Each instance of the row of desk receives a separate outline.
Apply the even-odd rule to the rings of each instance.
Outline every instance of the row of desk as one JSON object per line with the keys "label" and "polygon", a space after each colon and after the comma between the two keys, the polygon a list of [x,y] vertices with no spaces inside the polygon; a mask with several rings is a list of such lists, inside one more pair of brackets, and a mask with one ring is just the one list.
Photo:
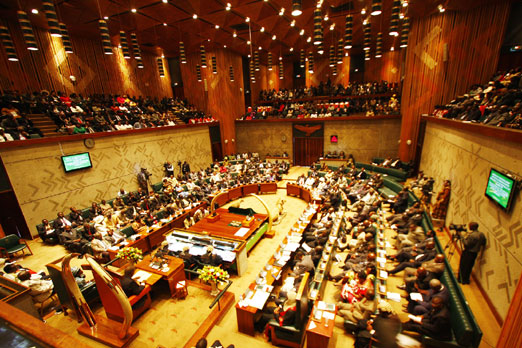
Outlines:
{"label": "row of desk", "polygon": [[277,191],[277,182],[264,182],[260,183],[257,183],[241,185],[238,185],[227,190],[219,193],[215,201],[219,206],[221,206],[229,202],[251,194],[275,194]]}
{"label": "row of desk", "polygon": [[[246,291],[241,297],[240,301],[235,305],[237,317],[238,330],[243,333],[253,336],[255,335],[255,331],[254,327],[256,314],[262,309],[272,290],[275,285],[279,285],[282,278],[283,269],[291,258],[291,254],[298,248],[293,248],[297,242],[294,241],[299,240],[298,247],[302,238],[302,234],[308,227],[317,212],[317,207],[313,205],[309,205],[287,235],[281,244],[270,258],[264,268],[260,272],[255,281],[251,283]],[[249,303],[253,299],[257,299],[261,298],[261,300],[254,303]]]}

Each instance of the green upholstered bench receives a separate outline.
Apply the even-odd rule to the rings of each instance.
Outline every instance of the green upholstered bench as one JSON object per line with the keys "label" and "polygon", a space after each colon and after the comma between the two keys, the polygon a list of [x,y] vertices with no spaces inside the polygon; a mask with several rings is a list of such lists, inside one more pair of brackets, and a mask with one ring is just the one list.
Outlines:
{"label": "green upholstered bench", "polygon": [[152,187],[153,191],[156,193],[160,192],[162,190],[163,186],[163,185],[160,181],[160,183],[153,184]]}
{"label": "green upholstered bench", "polygon": [[16,235],[8,235],[0,239],[0,255],[5,258],[9,259],[16,253],[22,251],[25,255],[25,249],[29,250],[30,254],[33,254],[26,242]]}
{"label": "green upholstered bench", "polygon": [[129,225],[125,227],[121,230],[122,235],[123,234],[128,238],[135,234],[135,232],[132,227],[133,226]]}

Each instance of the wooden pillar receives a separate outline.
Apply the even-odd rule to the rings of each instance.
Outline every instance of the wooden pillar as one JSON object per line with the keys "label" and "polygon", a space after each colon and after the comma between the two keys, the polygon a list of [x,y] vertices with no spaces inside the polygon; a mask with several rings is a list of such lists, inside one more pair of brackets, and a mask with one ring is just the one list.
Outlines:
{"label": "wooden pillar", "polygon": [[496,70],[500,47],[509,15],[510,6],[509,2],[500,2],[466,11],[450,11],[421,18],[416,18],[412,21],[408,44],[406,49],[405,76],[403,84],[401,106],[402,117],[401,140],[399,148],[399,155],[402,161],[409,161],[415,158],[419,125],[421,115],[432,113],[435,105],[446,104],[458,96],[466,93],[474,83],[486,83]]}

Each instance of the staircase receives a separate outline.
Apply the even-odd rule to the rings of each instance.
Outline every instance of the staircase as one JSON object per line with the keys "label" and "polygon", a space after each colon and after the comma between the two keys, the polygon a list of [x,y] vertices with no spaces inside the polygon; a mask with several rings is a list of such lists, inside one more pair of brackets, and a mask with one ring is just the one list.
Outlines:
{"label": "staircase", "polygon": [[57,128],[56,124],[47,116],[44,114],[27,114],[26,117],[33,122],[34,126],[40,129],[44,135],[46,137],[50,137],[59,136],[60,134],[56,132],[56,128]]}

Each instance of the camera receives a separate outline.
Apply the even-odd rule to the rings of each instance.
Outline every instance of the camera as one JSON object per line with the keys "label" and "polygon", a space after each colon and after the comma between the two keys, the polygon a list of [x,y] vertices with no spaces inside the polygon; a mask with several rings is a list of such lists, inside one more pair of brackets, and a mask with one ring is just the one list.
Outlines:
{"label": "camera", "polygon": [[449,225],[449,229],[452,230],[454,230],[458,232],[466,231],[467,229],[466,225],[464,224],[456,224],[452,223]]}

